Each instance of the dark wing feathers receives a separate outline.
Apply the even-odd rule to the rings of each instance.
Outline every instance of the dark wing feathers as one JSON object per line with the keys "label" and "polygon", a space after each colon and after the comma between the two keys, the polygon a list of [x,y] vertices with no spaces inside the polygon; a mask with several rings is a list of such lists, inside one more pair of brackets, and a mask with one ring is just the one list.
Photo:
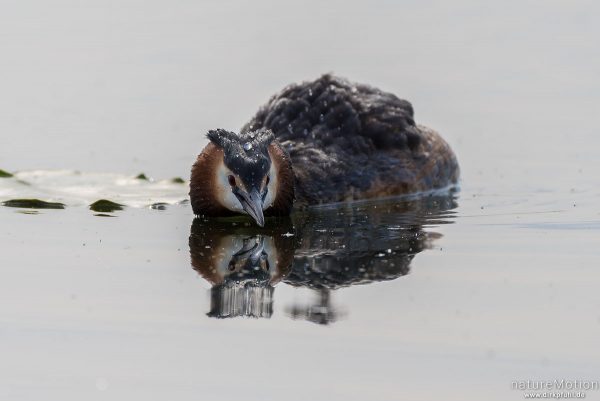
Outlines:
{"label": "dark wing feathers", "polygon": [[409,102],[394,95],[366,85],[352,83],[344,79],[330,75],[324,75],[314,81],[290,85],[271,98],[242,129],[243,134],[258,129],[269,129],[291,157],[295,174],[296,198],[299,204],[327,203],[346,200],[402,194],[429,190],[446,186],[457,181],[459,172],[457,161],[451,149],[436,132],[415,124],[413,108]]}
{"label": "dark wing feathers", "polygon": [[408,101],[400,99],[394,95],[366,85],[354,84],[344,79],[329,75],[324,75],[317,80],[288,86],[270,100],[242,130],[244,132],[264,127],[272,130],[279,141],[310,142],[316,147],[322,148],[335,144],[351,149],[358,153],[364,153],[383,148],[395,148],[416,147],[419,142],[419,134],[414,122],[412,105]]}

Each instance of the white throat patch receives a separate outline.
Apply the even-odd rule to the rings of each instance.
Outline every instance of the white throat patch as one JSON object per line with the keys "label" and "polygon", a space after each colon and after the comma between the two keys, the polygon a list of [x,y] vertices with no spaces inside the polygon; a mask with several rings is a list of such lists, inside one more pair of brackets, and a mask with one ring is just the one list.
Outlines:
{"label": "white throat patch", "polygon": [[267,186],[268,191],[263,204],[263,210],[265,210],[273,205],[276,197],[278,185],[277,168],[276,170],[275,164],[272,160],[269,173],[269,178],[270,176],[269,182]]}
{"label": "white throat patch", "polygon": [[240,202],[234,194],[228,181],[228,177],[231,173],[227,167],[225,166],[223,161],[221,161],[218,166],[216,174],[215,189],[217,193],[217,197],[222,206],[223,206],[230,210],[240,213],[246,213],[242,207]]}

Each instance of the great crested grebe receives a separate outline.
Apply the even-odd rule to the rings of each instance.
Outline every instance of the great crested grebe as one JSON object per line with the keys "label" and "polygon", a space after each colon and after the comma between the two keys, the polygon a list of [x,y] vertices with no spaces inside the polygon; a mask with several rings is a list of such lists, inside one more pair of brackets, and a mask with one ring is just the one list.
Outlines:
{"label": "great crested grebe", "polygon": [[208,131],[209,142],[198,157],[192,168],[190,186],[191,204],[195,215],[212,216],[225,216],[242,213],[249,214],[260,227],[265,223],[264,215],[290,215],[294,202],[302,206],[415,193],[446,187],[458,182],[459,168],[455,155],[447,143],[433,130],[414,123],[412,104],[394,95],[366,85],[352,83],[344,79],[330,75],[324,75],[314,81],[290,85],[272,97],[242,129],[239,134],[221,129]]}

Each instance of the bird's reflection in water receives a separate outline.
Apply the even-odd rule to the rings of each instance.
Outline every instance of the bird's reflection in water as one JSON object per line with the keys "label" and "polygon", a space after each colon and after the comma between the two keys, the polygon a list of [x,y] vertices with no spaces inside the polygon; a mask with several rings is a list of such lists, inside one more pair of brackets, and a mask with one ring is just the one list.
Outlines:
{"label": "bird's reflection in water", "polygon": [[395,279],[407,274],[412,260],[416,254],[430,247],[431,242],[442,235],[429,231],[429,227],[452,222],[453,210],[457,205],[455,194],[410,200],[395,200],[364,202],[323,207],[296,214],[290,219],[281,220],[260,228],[237,221],[204,221],[197,218],[192,225],[189,243],[193,268],[212,284],[209,316],[222,318],[239,316],[258,317],[272,317],[274,286],[281,281],[295,287],[305,287],[316,291],[315,303],[291,305],[285,308],[288,315],[294,319],[301,319],[320,324],[332,323],[344,315],[332,303],[332,292],[344,287]]}
{"label": "bird's reflection in water", "polygon": [[225,222],[208,224],[196,218],[192,225],[189,241],[192,265],[211,285],[211,307],[208,316],[220,318],[241,316],[256,317],[270,317],[273,312],[273,301],[274,285],[289,273],[292,264],[294,248],[292,237],[281,236],[286,233],[285,229],[292,229],[291,224],[286,224],[274,229],[259,229]]}

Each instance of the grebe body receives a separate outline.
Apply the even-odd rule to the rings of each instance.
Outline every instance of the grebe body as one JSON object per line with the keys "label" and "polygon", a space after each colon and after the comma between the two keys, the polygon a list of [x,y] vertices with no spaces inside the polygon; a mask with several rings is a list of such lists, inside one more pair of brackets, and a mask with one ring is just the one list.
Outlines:
{"label": "grebe body", "polygon": [[314,81],[290,85],[272,97],[242,129],[239,134],[219,129],[208,132],[209,143],[198,157],[192,169],[190,188],[191,205],[196,215],[217,216],[247,213],[262,227],[265,215],[289,215],[294,204],[299,207],[321,204],[423,192],[456,184],[459,177],[459,168],[457,160],[449,145],[434,130],[415,123],[412,104],[394,95],[366,85],[353,83],[331,75],[324,75]]}

